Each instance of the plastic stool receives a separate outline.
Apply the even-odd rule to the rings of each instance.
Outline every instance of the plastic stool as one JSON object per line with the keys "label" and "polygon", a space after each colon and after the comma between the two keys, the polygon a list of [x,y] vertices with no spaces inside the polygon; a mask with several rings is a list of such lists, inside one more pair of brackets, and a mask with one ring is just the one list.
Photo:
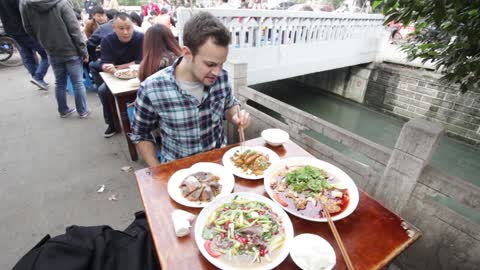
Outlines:
{"label": "plastic stool", "polygon": [[[133,105],[134,104],[131,104],[127,105],[127,112],[130,125],[132,124],[134,118],[134,114],[135,108]],[[156,156],[157,154],[157,157],[160,162],[160,163],[164,163],[166,161],[164,157],[163,156],[160,151],[157,151]]]}
{"label": "plastic stool", "polygon": [[[93,88],[93,83],[88,72],[88,71],[84,66],[83,69],[83,83],[86,89],[93,92],[96,92],[94,86]],[[71,81],[70,76],[67,76],[67,87],[68,93],[72,96],[74,96],[74,92],[73,85]]]}

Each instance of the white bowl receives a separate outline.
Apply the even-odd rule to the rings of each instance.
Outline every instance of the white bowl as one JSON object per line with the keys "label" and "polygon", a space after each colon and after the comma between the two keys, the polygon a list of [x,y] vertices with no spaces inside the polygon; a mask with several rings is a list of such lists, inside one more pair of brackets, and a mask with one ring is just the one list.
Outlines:
{"label": "white bowl", "polygon": [[128,67],[132,70],[139,71],[140,67],[140,65],[138,64],[133,64]]}
{"label": "white bowl", "polygon": [[262,131],[261,135],[264,140],[270,145],[273,146],[279,146],[288,141],[289,139],[289,134],[286,132],[280,129],[267,129],[263,131]]}
{"label": "white bowl", "polygon": [[336,262],[336,257],[335,252],[333,248],[326,240],[321,237],[317,235],[311,234],[300,234],[295,237],[290,251],[290,255],[293,261],[303,270],[310,270],[321,269],[330,270],[335,266]]}

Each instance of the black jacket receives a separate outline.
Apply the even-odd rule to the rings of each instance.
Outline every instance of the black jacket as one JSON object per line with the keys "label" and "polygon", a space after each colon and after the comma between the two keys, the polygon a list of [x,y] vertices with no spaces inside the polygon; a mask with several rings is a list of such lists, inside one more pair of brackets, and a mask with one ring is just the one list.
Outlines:
{"label": "black jacket", "polygon": [[100,226],[88,227],[74,226],[68,227],[65,234],[52,238],[48,235],[22,258],[14,267],[13,270],[59,270],[63,269],[76,270],[156,270],[160,269],[149,229],[144,212],[135,213],[136,219],[124,232],[114,230],[108,226]]}
{"label": "black jacket", "polygon": [[23,27],[22,22],[21,16],[19,8],[19,0],[0,0],[0,18],[4,28],[5,32],[10,35],[14,35],[25,34],[25,31]]}
{"label": "black jacket", "polygon": [[49,56],[78,56],[82,57],[87,55],[86,42],[72,7],[67,0],[20,0],[20,10],[25,31],[32,37],[40,43],[47,52]]}

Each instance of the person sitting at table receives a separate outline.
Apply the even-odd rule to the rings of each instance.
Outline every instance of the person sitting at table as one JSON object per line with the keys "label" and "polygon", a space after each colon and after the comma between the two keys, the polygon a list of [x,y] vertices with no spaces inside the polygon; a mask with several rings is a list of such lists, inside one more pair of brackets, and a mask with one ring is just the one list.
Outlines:
{"label": "person sitting at table", "polygon": [[[117,70],[126,69],[131,65],[136,63],[140,63],[142,59],[142,54],[143,34],[134,30],[133,23],[128,15],[122,12],[117,14],[113,20],[113,28],[114,32],[104,37],[101,42],[101,67],[104,72],[114,74]],[[112,113],[110,109],[110,102],[108,98],[109,90],[104,82],[98,89],[98,94],[102,103],[105,122],[108,126],[104,134],[105,139],[115,135],[116,131],[114,124]]]}
{"label": "person sitting at table", "polygon": [[99,6],[98,6],[93,9],[92,14],[93,14],[92,19],[88,20],[86,24],[84,30],[85,36],[86,34],[87,39],[91,37],[91,36],[98,28],[101,25],[108,22],[108,19],[103,8]]}
{"label": "person sitting at table", "polygon": [[139,77],[141,83],[151,75],[164,68],[173,64],[174,60],[182,54],[182,51],[175,38],[169,29],[163,25],[157,24],[148,29],[144,36],[143,51],[143,58],[140,64]]}
{"label": "person sitting at table", "polygon": [[239,102],[234,96],[228,78],[228,74],[222,67],[227,58],[230,39],[230,34],[227,28],[217,19],[207,12],[200,12],[192,17],[184,26],[184,38],[183,56],[177,59],[172,66],[165,68],[149,77],[142,83],[137,95],[130,139],[135,143],[141,155],[148,166],[155,166],[159,164],[151,131],[158,127],[160,131],[161,145],[160,153],[167,162],[227,145],[223,124],[224,119],[238,126],[247,127],[250,121],[249,115],[246,111],[240,110]]}

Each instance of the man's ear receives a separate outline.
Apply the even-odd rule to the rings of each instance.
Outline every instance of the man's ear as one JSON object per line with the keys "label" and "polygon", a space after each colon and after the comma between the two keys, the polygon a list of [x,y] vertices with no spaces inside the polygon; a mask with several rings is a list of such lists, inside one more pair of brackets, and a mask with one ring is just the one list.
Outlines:
{"label": "man's ear", "polygon": [[185,58],[189,60],[190,61],[191,61],[193,56],[191,51],[187,46],[183,46],[182,49],[182,53],[184,57]]}

